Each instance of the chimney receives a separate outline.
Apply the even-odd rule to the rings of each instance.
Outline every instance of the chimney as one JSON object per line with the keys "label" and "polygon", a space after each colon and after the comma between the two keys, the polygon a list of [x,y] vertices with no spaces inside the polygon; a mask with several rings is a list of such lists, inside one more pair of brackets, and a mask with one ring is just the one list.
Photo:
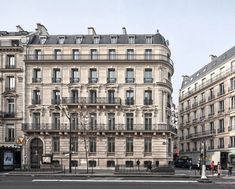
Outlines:
{"label": "chimney", "polygon": [[39,34],[40,35],[44,35],[48,36],[49,34],[47,31],[46,27],[43,25],[39,23],[37,23],[37,27],[36,30]]}
{"label": "chimney", "polygon": [[19,25],[16,26],[17,32],[21,32],[25,30]]}
{"label": "chimney", "polygon": [[122,27],[122,31],[123,35],[127,35],[127,32],[125,27]]}
{"label": "chimney", "polygon": [[215,55],[209,55],[209,62],[215,61],[214,60],[218,57]]}
{"label": "chimney", "polygon": [[88,27],[88,35],[96,35],[96,31],[95,30],[93,27]]}

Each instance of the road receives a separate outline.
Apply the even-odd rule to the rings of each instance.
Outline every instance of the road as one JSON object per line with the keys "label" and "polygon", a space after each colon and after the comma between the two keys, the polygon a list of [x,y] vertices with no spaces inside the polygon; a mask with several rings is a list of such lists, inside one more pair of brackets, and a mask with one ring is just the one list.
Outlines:
{"label": "road", "polygon": [[3,189],[48,189],[100,189],[98,188],[107,189],[157,189],[155,188],[164,189],[173,189],[171,188],[178,189],[208,189],[208,187],[215,189],[230,189],[234,187],[234,182],[208,183],[199,183],[194,179],[177,179],[147,178],[143,177],[139,178],[135,177],[131,178],[115,177],[110,177],[88,178],[80,177],[54,178],[22,176],[11,176],[9,177],[0,177],[0,188]]}

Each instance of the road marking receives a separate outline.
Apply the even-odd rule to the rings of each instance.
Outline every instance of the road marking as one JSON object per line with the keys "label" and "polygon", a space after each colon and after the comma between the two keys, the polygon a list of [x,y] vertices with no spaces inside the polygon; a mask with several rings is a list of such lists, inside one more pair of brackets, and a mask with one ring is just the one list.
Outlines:
{"label": "road marking", "polygon": [[188,180],[190,181],[184,180],[74,180],[52,179],[33,179],[32,182],[82,182],[89,183],[93,182],[106,183],[137,183],[197,183],[197,181]]}

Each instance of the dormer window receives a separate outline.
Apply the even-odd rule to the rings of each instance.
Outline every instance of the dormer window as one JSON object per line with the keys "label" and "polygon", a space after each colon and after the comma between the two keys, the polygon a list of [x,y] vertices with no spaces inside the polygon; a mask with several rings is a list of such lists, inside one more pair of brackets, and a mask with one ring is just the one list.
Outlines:
{"label": "dormer window", "polygon": [[40,44],[45,44],[45,43],[47,39],[44,35],[43,37],[40,37]]}
{"label": "dormer window", "polygon": [[128,40],[129,38],[129,44],[134,44],[135,42],[135,37],[133,36],[129,36]]}
{"label": "dormer window", "polygon": [[82,42],[82,36],[78,36],[77,38],[76,36],[76,44],[81,44]]}
{"label": "dormer window", "polygon": [[64,44],[65,38],[65,36],[59,36],[58,40],[59,44]]}
{"label": "dormer window", "polygon": [[152,44],[152,36],[146,36],[146,44]]}
{"label": "dormer window", "polygon": [[117,42],[117,36],[111,36],[111,44],[116,44]]}
{"label": "dormer window", "polygon": [[95,36],[94,39],[94,44],[99,44],[100,38],[99,36]]}
{"label": "dormer window", "polygon": [[12,46],[17,47],[15,46],[19,46],[19,40],[12,40]]}

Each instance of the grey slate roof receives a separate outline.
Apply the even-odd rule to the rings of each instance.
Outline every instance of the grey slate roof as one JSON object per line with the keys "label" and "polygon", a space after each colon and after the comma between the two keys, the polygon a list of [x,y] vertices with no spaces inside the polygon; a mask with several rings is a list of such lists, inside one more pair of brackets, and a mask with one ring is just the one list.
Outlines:
{"label": "grey slate roof", "polygon": [[[100,41],[99,44],[111,44],[111,36],[117,36],[117,43],[115,44],[129,44],[128,39],[129,36],[134,36],[135,38],[135,44],[146,44],[146,36],[152,36],[152,44],[158,44],[165,45],[166,47],[166,42],[164,37],[161,34],[157,33],[158,34],[146,35],[136,35],[132,34],[128,35],[117,35],[113,34],[109,35],[94,35],[100,37]],[[92,35],[49,35],[46,40],[45,44],[58,44],[58,38],[61,36],[65,36],[65,39],[64,44],[76,44],[75,40],[76,38],[81,36],[83,37],[81,45],[82,44],[93,44],[94,39],[93,41],[94,36]],[[40,44],[39,36],[37,35],[35,35],[33,39],[28,43],[30,44]]]}
{"label": "grey slate roof", "polygon": [[30,33],[26,31],[14,32],[0,31],[0,36],[23,36],[28,34]]}
{"label": "grey slate roof", "polygon": [[209,72],[215,68],[218,67],[228,60],[232,57],[235,56],[235,46],[233,47],[215,59],[211,62],[206,65],[192,75],[187,79],[185,79],[182,83],[181,89],[188,85],[190,85],[192,83],[196,80],[204,76]]}

